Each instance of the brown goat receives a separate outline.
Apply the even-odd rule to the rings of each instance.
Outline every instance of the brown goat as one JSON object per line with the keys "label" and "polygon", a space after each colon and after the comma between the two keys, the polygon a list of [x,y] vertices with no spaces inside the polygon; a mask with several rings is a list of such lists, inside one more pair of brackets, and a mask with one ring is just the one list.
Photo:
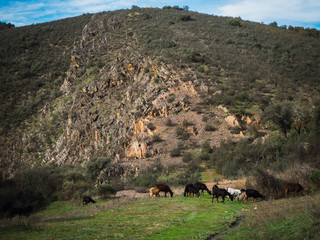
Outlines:
{"label": "brown goat", "polygon": [[149,189],[149,193],[150,197],[160,197],[159,192],[157,192],[157,188],[155,187]]}
{"label": "brown goat", "polygon": [[307,192],[300,184],[296,183],[287,183],[284,185],[285,193],[285,198],[288,198],[289,193],[291,193],[291,192],[295,194],[295,197],[298,192],[303,192],[301,193],[306,194]]}
{"label": "brown goat", "polygon": [[158,195],[160,191],[161,192],[165,192],[165,198],[168,191],[169,192],[171,196],[172,197],[173,197],[173,193],[170,188],[170,187],[164,184],[156,184],[156,189],[157,189],[156,191]]}

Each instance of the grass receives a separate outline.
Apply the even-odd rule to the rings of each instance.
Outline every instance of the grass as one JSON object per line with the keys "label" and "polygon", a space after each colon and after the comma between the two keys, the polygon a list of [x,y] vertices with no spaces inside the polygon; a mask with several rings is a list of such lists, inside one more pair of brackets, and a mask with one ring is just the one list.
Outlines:
{"label": "grass", "polygon": [[242,222],[239,227],[228,232],[220,238],[223,239],[284,239],[319,239],[320,233],[320,194],[319,194],[302,197],[291,198],[287,200],[283,199],[275,201],[262,202],[254,206],[252,210],[246,212],[246,221]]}
{"label": "grass", "polygon": [[202,181],[205,182],[210,182],[214,181],[215,182],[220,180],[224,178],[223,177],[221,174],[217,173],[215,169],[207,169],[203,172],[201,172],[202,177]]}
{"label": "grass", "polygon": [[170,198],[151,198],[128,200],[119,199],[108,201],[102,201],[89,207],[75,206],[68,202],[56,202],[51,204],[45,209],[27,219],[22,220],[15,218],[10,222],[0,227],[0,239],[12,239],[191,239],[203,239],[214,233],[218,233],[229,228],[229,224],[233,222],[241,214],[244,204],[229,201],[224,204],[211,203],[211,199],[208,194],[198,199],[194,198],[185,198],[181,196]]}
{"label": "grass", "polygon": [[236,201],[228,201],[224,204],[211,203],[211,197],[207,194],[199,198],[185,198],[181,196],[175,196],[171,198],[155,198],[127,199],[123,198],[108,200],[101,200],[97,203],[83,208],[80,203],[75,204],[70,202],[53,202],[44,209],[26,219],[16,217],[11,220],[1,220],[0,225],[0,239],[122,239],[205,239],[211,235],[221,239],[319,239],[320,227],[320,193],[312,195],[301,197],[294,197],[272,201],[266,201],[246,204]]}

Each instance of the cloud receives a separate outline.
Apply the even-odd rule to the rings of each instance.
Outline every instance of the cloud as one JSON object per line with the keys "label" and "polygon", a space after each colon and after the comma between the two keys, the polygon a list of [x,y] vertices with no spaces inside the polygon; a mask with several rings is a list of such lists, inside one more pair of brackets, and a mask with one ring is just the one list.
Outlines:
{"label": "cloud", "polygon": [[42,1],[18,2],[10,2],[10,5],[5,7],[0,8],[0,13],[1,19],[16,25],[16,26],[29,25],[33,23],[37,23],[47,21],[80,15],[83,13],[91,13],[100,12],[108,10],[113,10],[125,8],[130,8],[132,4],[137,4],[137,0],[130,1],[124,0],[78,0],[56,1],[40,0]]}
{"label": "cloud", "polygon": [[[246,20],[270,22],[274,21],[281,22],[288,22],[286,24],[290,24],[294,22],[302,22],[309,23],[311,22],[319,24],[320,20],[320,0],[226,0],[218,0],[214,1],[210,0],[185,1],[181,0],[147,0],[90,0],[57,0],[53,1],[49,0],[11,0],[0,8],[1,21],[9,22],[18,26],[29,25],[33,23],[38,23],[76,16],[86,13],[91,13],[129,8],[133,5],[142,7],[148,5],[155,7],[162,7],[166,5],[189,5],[191,10],[209,13],[209,9],[215,9],[214,14],[218,14],[224,16],[229,16],[240,17]],[[217,6],[224,4],[221,8]]]}
{"label": "cloud", "polygon": [[244,19],[255,21],[278,20],[285,20],[305,22],[318,22],[320,19],[320,1],[316,0],[281,0],[283,1],[275,0],[240,0],[233,4],[229,4],[219,8],[221,15],[226,16],[232,16],[236,17],[240,16]]}

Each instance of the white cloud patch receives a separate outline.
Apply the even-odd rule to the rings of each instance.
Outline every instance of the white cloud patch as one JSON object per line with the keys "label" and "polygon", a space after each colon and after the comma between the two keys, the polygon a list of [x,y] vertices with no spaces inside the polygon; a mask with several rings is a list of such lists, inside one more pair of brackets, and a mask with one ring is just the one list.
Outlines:
{"label": "white cloud patch", "polygon": [[131,8],[132,5],[137,5],[138,0],[127,1],[129,0],[82,0],[52,1],[42,0],[37,2],[33,1],[29,3],[17,2],[10,2],[10,6],[1,8],[0,11],[1,20],[4,21],[9,22],[18,26],[27,25],[40,22],[46,21],[50,21],[58,19],[80,15],[83,13],[91,13],[127,8]]}
{"label": "white cloud patch", "polygon": [[234,4],[231,3],[219,8],[221,15],[226,16],[241,17],[246,20],[259,21],[285,20],[305,22],[316,22],[320,20],[320,1],[316,0],[281,0],[283,1],[275,0],[242,0],[240,1],[234,1]]}
{"label": "white cloud patch", "polygon": [[153,7],[162,7],[166,5],[178,5],[181,7],[184,5],[189,5],[191,11],[197,11],[201,8],[201,12],[210,13],[210,9],[215,9],[214,14],[218,14],[224,16],[229,16],[240,17],[246,20],[270,22],[273,21],[281,22],[281,21],[290,23],[295,22],[302,22],[306,23],[315,22],[319,24],[320,20],[320,0],[226,0],[186,0],[170,0],[115,0],[46,0],[10,0],[8,6],[0,8],[0,13],[1,21],[9,22],[17,26],[28,25],[34,23],[38,23],[76,16],[86,13],[91,13],[121,9],[131,8],[132,4],[142,7],[149,5]]}

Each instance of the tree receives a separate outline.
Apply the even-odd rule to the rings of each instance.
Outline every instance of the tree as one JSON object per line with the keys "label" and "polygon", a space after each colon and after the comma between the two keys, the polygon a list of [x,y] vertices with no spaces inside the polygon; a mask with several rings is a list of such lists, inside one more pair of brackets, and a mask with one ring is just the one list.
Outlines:
{"label": "tree", "polygon": [[278,25],[276,21],[272,22],[268,25],[270,26],[277,27]]}
{"label": "tree", "polygon": [[87,163],[86,170],[86,174],[91,181],[93,182],[97,180],[98,186],[100,181],[98,178],[102,171],[108,167],[112,161],[111,157],[95,157],[97,158],[93,158]]}
{"label": "tree", "polygon": [[314,123],[315,133],[319,135],[320,135],[320,100],[318,100],[315,104],[316,107],[315,107],[313,115],[314,119]]}
{"label": "tree", "polygon": [[294,121],[293,118],[293,112],[291,104],[287,102],[279,102],[268,107],[263,115],[263,119],[266,121],[270,121],[280,128],[281,132],[287,137],[287,133],[291,130],[292,125]]}
{"label": "tree", "polygon": [[302,129],[307,129],[307,127],[310,123],[312,119],[312,109],[308,102],[298,102],[294,104],[292,108],[293,114],[293,120],[294,118],[293,125],[294,129],[297,131],[300,136],[300,134]]}
{"label": "tree", "polygon": [[15,25],[10,23],[0,22],[0,30],[6,30],[4,29],[14,28],[15,26]]}

